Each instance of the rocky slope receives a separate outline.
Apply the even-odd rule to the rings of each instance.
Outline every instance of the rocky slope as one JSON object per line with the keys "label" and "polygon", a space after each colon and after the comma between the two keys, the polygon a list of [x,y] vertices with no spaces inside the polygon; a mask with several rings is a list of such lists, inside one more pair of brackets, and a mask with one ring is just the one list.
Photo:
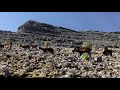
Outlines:
{"label": "rocky slope", "polygon": [[[31,50],[33,51],[18,49],[13,49],[10,51],[4,52],[0,52],[0,76],[2,77],[3,75],[7,77],[7,76],[13,78],[120,78],[120,49],[116,50],[113,54],[113,57],[109,56],[102,56],[102,51],[100,50],[94,51],[93,49],[92,54],[92,56],[90,60],[82,60],[81,61],[80,56],[78,53],[74,53],[74,54],[69,51],[70,49],[71,48],[66,48],[56,47],[55,49],[54,47],[55,53],[54,55],[53,55],[49,53],[43,53],[42,50]],[[101,56],[102,58],[102,60],[100,61],[96,61],[95,58]]]}
{"label": "rocky slope", "polygon": [[17,32],[11,33],[13,32],[5,32],[1,31],[0,34],[1,42],[5,42],[3,41],[8,40],[16,41],[13,43],[21,43],[25,42],[26,43],[30,41],[35,41],[35,37],[34,39],[35,35],[37,38],[36,40],[39,44],[43,42],[44,38],[47,37],[51,43],[53,43],[54,46],[64,46],[62,47],[76,46],[80,44],[82,40],[83,41],[87,41],[91,43],[91,44],[95,44],[100,45],[100,44],[105,45],[110,45],[114,43],[119,46],[120,40],[120,33],[118,32],[113,32],[113,33],[94,31],[81,31],[79,32],[72,30],[61,27],[59,27],[43,23],[41,23],[34,21],[30,20],[28,21],[24,24],[19,27]]}
{"label": "rocky slope", "polygon": [[[102,49],[98,49],[96,50],[92,49],[92,56],[89,61],[85,60],[85,61],[80,59],[80,55],[77,53],[72,54],[71,50],[74,49],[70,47],[79,46],[81,43],[81,41],[87,41],[91,43],[92,44],[97,44],[98,46],[103,45],[112,45],[115,41],[117,46],[119,46],[120,40],[120,33],[118,32],[109,33],[105,32],[91,31],[84,31],[79,32],[61,27],[57,27],[55,26],[37,22],[35,21],[29,20],[18,28],[18,32],[0,31],[0,43],[4,43],[12,40],[13,44],[12,50],[8,51],[4,50],[0,50],[0,76],[5,76],[26,78],[55,78],[119,78],[120,76],[120,48],[109,48],[113,50],[113,57],[109,56],[102,56]],[[47,37],[51,43],[49,47],[53,48],[55,52],[55,54],[53,55],[49,53],[43,53],[42,50],[37,50],[33,49],[29,50],[24,50],[18,46],[21,44],[28,44],[28,42],[33,41],[40,46],[44,45],[43,44],[43,41],[45,37]],[[102,57],[102,61],[96,61],[95,57]]]}

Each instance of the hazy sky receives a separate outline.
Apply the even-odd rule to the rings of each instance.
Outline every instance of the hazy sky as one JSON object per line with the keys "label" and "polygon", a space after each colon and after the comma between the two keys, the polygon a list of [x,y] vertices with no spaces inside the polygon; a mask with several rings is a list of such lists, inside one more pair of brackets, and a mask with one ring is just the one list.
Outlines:
{"label": "hazy sky", "polygon": [[19,26],[23,24],[28,20],[34,20],[40,22],[49,24],[57,26],[61,26],[67,28],[75,30],[92,30],[109,31],[120,31],[120,12],[0,12],[0,30],[4,30],[13,31],[15,32]]}

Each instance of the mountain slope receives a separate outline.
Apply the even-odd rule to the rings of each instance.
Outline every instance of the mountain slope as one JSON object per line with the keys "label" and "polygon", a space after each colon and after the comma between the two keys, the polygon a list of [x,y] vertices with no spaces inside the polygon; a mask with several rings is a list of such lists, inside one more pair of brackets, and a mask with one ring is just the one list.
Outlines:
{"label": "mountain slope", "polygon": [[[92,43],[90,44],[105,45],[110,45],[114,43],[115,43],[120,46],[120,33],[118,32],[103,32],[88,30],[90,31],[79,31],[79,32],[74,30],[66,29],[68,28],[59,27],[43,23],[38,22],[31,20],[29,20],[19,27],[18,26],[18,30],[17,32],[1,31],[0,32],[0,42],[3,42],[7,40],[11,40],[15,42],[13,43],[26,43],[31,41],[35,41],[35,40],[41,45],[43,42],[44,38],[46,38],[47,37],[52,44],[52,45],[57,46],[66,46],[64,47],[73,46],[79,46],[82,41],[86,41]],[[37,39],[33,38],[36,36],[37,36]]]}

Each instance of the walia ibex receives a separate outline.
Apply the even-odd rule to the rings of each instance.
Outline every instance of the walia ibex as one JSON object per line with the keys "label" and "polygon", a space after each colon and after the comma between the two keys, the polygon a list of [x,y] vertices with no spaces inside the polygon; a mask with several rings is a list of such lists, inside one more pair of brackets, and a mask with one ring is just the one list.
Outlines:
{"label": "walia ibex", "polygon": [[12,48],[12,42],[10,42],[5,44],[4,43],[4,48],[7,49],[11,50]]}
{"label": "walia ibex", "polygon": [[75,52],[77,52],[81,55],[86,52],[87,53],[91,55],[91,48],[85,48],[85,49],[81,47],[76,47],[72,50],[73,54]]}
{"label": "walia ibex", "polygon": [[43,50],[44,53],[48,53],[49,52],[53,54],[54,54],[54,50],[51,48],[45,48],[39,47],[39,49]]}
{"label": "walia ibex", "polygon": [[37,46],[39,45],[32,44],[35,42],[29,42],[29,44],[25,45],[21,45],[19,46],[25,49],[23,50],[28,50],[26,49],[30,50],[31,48],[35,48],[37,51]]}
{"label": "walia ibex", "polygon": [[7,43],[1,44],[0,45],[0,49],[3,50],[1,49],[11,50],[12,48],[12,42]]}
{"label": "walia ibex", "polygon": [[33,48],[37,50],[38,45],[32,43],[35,43],[33,42],[29,42],[31,48]]}
{"label": "walia ibex", "polygon": [[21,45],[19,46],[25,49],[23,50],[28,50],[26,49],[30,50],[30,45]]}
{"label": "walia ibex", "polygon": [[112,56],[112,50],[108,50],[108,48],[106,47],[104,47],[103,55],[107,55],[105,56],[109,55]]}
{"label": "walia ibex", "polygon": [[0,50],[4,49],[4,45],[2,44],[0,44]]}

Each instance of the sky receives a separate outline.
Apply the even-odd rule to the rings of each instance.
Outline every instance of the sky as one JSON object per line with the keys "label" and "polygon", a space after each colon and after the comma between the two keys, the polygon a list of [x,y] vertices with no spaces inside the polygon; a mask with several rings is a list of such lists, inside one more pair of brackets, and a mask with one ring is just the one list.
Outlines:
{"label": "sky", "polygon": [[18,27],[21,25],[23,25],[26,21],[30,20],[34,20],[39,22],[44,23],[50,24],[55,26],[59,26],[67,28],[78,31],[88,30],[92,30],[108,32],[120,31],[120,12],[0,12],[0,30],[4,30],[9,31],[16,32]]}

